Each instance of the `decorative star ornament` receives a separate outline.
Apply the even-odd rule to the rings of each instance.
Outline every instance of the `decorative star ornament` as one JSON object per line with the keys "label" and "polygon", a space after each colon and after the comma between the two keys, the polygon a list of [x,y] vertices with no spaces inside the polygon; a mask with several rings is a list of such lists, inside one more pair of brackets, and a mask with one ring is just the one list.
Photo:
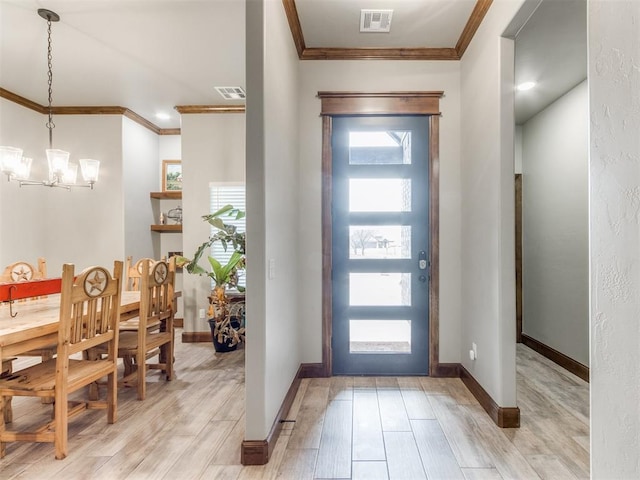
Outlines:
{"label": "decorative star ornament", "polygon": [[90,296],[96,296],[100,294],[105,290],[106,286],[107,280],[102,271],[97,270],[89,275],[85,281],[85,286],[84,284],[85,292]]}
{"label": "decorative star ornament", "polygon": [[167,268],[165,264],[163,263],[159,263],[154,270],[154,276],[156,283],[160,284],[164,282],[167,277]]}
{"label": "decorative star ornament", "polygon": [[13,281],[18,282],[29,281],[32,277],[32,273],[31,269],[22,264],[15,266],[11,273],[11,278],[12,276]]}

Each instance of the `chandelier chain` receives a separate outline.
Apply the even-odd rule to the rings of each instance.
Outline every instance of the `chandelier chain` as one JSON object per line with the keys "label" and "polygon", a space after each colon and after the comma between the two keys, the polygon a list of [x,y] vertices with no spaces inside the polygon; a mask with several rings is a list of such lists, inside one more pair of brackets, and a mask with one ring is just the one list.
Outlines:
{"label": "chandelier chain", "polygon": [[53,128],[55,128],[55,124],[53,122],[52,99],[52,81],[53,77],[52,70],[52,52],[51,27],[52,23],[50,18],[47,18],[47,25],[48,47],[47,51],[48,79],[48,121],[46,125],[49,131],[49,148],[53,148]]}

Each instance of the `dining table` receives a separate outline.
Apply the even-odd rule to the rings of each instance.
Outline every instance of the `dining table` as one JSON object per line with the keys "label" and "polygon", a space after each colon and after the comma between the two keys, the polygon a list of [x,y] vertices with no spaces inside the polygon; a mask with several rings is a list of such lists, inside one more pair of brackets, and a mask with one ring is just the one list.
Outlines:
{"label": "dining table", "polygon": [[[28,351],[43,348],[57,343],[61,295],[57,293],[38,298],[19,301],[14,301],[10,309],[9,302],[0,303],[0,361]],[[123,291],[121,295],[120,308],[121,320],[126,320],[138,315],[140,304],[140,291]]]}

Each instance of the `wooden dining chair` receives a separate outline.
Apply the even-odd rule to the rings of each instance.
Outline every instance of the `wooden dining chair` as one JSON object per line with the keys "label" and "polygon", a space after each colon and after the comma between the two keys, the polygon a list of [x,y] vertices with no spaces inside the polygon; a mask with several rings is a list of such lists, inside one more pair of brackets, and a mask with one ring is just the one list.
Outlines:
{"label": "wooden dining chair", "polygon": [[[150,265],[146,262],[142,264],[142,275],[140,281],[140,308],[137,328],[120,332],[118,356],[122,358],[125,365],[125,371],[123,381],[125,385],[136,384],[138,400],[144,400],[146,396],[146,375],[150,369],[159,369],[165,374],[167,380],[172,380],[173,376],[174,342],[174,328],[173,323],[174,313],[175,260],[169,261],[157,261]],[[159,361],[147,363],[149,360],[156,357]]]}
{"label": "wooden dining chair", "polygon": [[[28,262],[18,261],[8,265],[0,276],[0,283],[13,283],[26,282],[36,280],[42,280],[47,278],[46,260],[42,257],[37,258],[37,268]],[[40,357],[43,363],[53,358],[56,351],[56,345],[47,346],[20,354],[20,356]],[[51,403],[51,399],[43,398],[43,403]],[[22,301],[28,301],[31,299],[23,299]]]}
{"label": "wooden dining chair", "polygon": [[[6,378],[13,374],[13,362],[16,358],[8,358],[6,359],[2,359],[0,371],[0,378]],[[2,408],[5,423],[11,423],[13,419],[11,397],[7,397]]]}
{"label": "wooden dining chair", "polygon": [[[34,431],[11,431],[6,429],[4,418],[0,416],[0,458],[5,456],[6,443],[15,441],[52,442],[55,446],[55,459],[64,459],[68,452],[68,419],[87,409],[103,408],[107,410],[107,420],[109,424],[116,422],[117,410],[117,368],[118,328],[120,309],[121,284],[123,265],[121,261],[115,261],[113,275],[105,268],[98,266],[87,268],[75,278],[74,265],[68,264],[63,265],[59,327],[56,358],[12,373],[5,378],[0,378],[0,408],[4,405],[6,397],[21,396],[54,398],[54,420]],[[69,402],[69,394],[93,383],[107,376],[107,394],[105,400]],[[104,348],[106,355],[99,359],[85,360],[84,351],[99,347]]]}
{"label": "wooden dining chair", "polygon": [[140,280],[142,276],[142,267],[145,263],[151,266],[156,261],[151,258],[142,258],[133,264],[132,261],[132,256],[128,256],[126,260],[124,288],[127,291],[140,291]]}
{"label": "wooden dining chair", "polygon": [[0,283],[12,283],[36,280],[45,279],[47,275],[46,270],[46,260],[41,257],[38,260],[37,270],[32,264],[22,261],[14,262],[6,267],[0,277]]}

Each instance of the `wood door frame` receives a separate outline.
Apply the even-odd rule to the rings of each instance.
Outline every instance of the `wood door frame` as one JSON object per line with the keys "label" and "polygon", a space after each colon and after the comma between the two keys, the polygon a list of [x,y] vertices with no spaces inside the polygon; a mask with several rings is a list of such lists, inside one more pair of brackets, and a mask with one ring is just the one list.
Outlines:
{"label": "wood door frame", "polygon": [[439,100],[445,92],[439,91],[431,92],[396,92],[374,93],[348,92],[317,92],[321,101],[322,131],[322,211],[321,215],[322,243],[322,356],[321,375],[327,377],[333,374],[331,343],[332,335],[332,158],[332,120],[334,116],[347,115],[425,115],[429,117],[429,210],[428,214],[429,230],[429,260],[430,264],[429,299],[429,367],[428,376],[453,376],[455,368],[439,363],[439,162]]}
{"label": "wood door frame", "polygon": [[522,277],[523,273],[522,266],[522,254],[523,256],[522,244],[522,174],[515,174],[515,264],[516,269],[515,273],[516,283],[516,343],[522,343],[523,313],[523,288]]}

